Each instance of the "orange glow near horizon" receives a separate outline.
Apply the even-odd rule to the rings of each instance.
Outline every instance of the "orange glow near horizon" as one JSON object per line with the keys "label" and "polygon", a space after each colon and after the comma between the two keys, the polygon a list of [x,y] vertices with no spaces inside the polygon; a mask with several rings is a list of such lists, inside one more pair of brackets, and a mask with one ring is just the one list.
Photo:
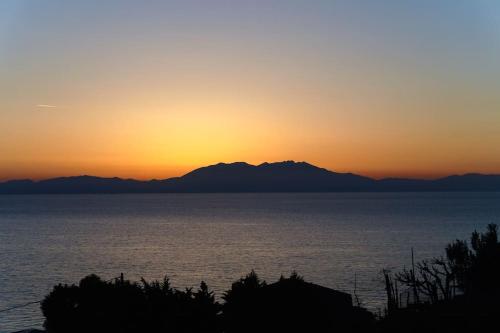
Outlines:
{"label": "orange glow near horizon", "polygon": [[500,173],[500,58],[499,19],[488,14],[498,12],[499,5],[473,2],[459,6],[420,4],[379,5],[324,2],[273,3],[268,6],[252,6],[243,2],[216,2],[209,6],[187,2],[123,3],[119,6],[91,0],[77,3],[51,0],[43,3],[6,1],[6,11],[0,11],[0,180],[27,178],[35,179],[86,174],[100,176],[145,179],[179,176],[196,168],[220,162],[244,161],[252,164],[288,160],[303,161],[338,172],[351,172],[378,178],[389,177],[434,178],[451,174],[470,173]]}
{"label": "orange glow near horizon", "polygon": [[179,176],[196,168],[220,162],[244,161],[252,164],[288,160],[303,161],[338,172],[351,172],[377,178],[392,177],[432,178],[448,175],[472,172],[500,173],[500,155],[494,123],[482,125],[479,131],[456,127],[454,133],[440,134],[440,124],[429,124],[419,117],[410,120],[401,118],[396,114],[383,120],[376,114],[359,113],[360,103],[324,100],[323,105],[329,112],[306,112],[305,102],[294,104],[273,100],[250,101],[214,92],[212,96],[194,91],[192,95],[178,97],[167,104],[148,107],[146,101],[134,101],[128,110],[122,105],[88,109],[84,106],[73,109],[52,108],[48,110],[37,107],[32,112],[17,116],[19,124],[3,123],[3,140],[0,144],[3,153],[0,157],[0,180],[26,178],[36,179],[86,174],[99,176],[144,179],[160,179]]}
{"label": "orange glow near horizon", "polygon": [[[192,96],[182,96],[179,101],[156,107],[132,107],[128,110],[119,105],[106,109],[95,109],[91,111],[73,110],[79,118],[67,119],[67,114],[73,111],[58,108],[37,110],[18,122],[23,131],[10,131],[12,124],[4,127],[4,141],[0,142],[4,154],[0,158],[0,180],[26,178],[39,179],[87,174],[96,176],[147,179],[180,176],[198,167],[224,162],[244,161],[252,164],[288,160],[303,161],[338,172],[352,172],[376,178],[393,177],[429,178],[472,172],[498,173],[500,169],[500,153],[493,130],[494,125],[482,126],[483,132],[456,133],[452,136],[440,137],[438,125],[420,123],[417,127],[410,123],[402,127],[403,119],[381,120],[368,114],[360,115],[354,104],[325,101],[329,110],[343,109],[344,113],[308,114],[300,111],[304,106],[272,101],[249,102],[214,94],[215,98],[199,93]],[[146,103],[138,100],[137,105]],[[359,121],[364,116],[367,121]]]}

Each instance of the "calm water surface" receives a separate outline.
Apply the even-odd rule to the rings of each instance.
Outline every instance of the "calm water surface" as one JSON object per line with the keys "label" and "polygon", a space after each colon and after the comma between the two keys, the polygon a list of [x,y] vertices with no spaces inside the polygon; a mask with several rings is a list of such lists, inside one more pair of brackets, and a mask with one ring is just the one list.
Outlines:
{"label": "calm water surface", "polygon": [[[124,272],[129,279],[159,279],[168,274],[175,287],[197,286],[202,279],[220,295],[236,279],[253,269],[270,282],[296,269],[307,280],[352,293],[354,276],[358,279],[358,294],[365,305],[373,310],[384,305],[384,292],[379,273],[383,268],[400,267],[409,263],[411,246],[415,249],[417,260],[441,254],[446,243],[457,238],[464,239],[475,229],[483,230],[488,223],[500,223],[500,193],[335,193],[331,194],[176,194],[0,196],[0,309],[43,298],[55,283],[77,283],[83,276],[93,273],[110,279]],[[43,321],[38,305],[0,313],[0,333],[31,327],[40,327]]]}

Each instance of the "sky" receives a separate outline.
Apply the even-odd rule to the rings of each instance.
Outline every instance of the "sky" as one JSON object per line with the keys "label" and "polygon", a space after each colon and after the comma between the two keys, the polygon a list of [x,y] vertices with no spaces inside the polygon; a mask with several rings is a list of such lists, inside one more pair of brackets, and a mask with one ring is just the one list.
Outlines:
{"label": "sky", "polygon": [[306,161],[339,172],[353,172],[378,178],[390,176],[428,178],[471,172],[500,173],[500,1],[463,0],[285,1],[208,1],[2,0],[0,4],[0,180],[19,178],[37,179],[84,174],[144,179],[178,176],[197,167],[222,162],[246,161],[253,164],[286,160]]}

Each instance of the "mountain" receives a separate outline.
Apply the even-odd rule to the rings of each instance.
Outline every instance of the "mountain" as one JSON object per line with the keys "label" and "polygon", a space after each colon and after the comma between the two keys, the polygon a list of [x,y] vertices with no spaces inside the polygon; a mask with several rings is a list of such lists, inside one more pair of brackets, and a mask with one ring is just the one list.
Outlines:
{"label": "mountain", "polygon": [[432,180],[408,179],[399,179],[395,178],[378,180],[376,187],[378,191],[428,191],[432,192],[441,191],[500,191],[500,175],[468,174],[462,175],[454,175]]}
{"label": "mountain", "polygon": [[256,166],[245,163],[219,164],[194,170],[177,180],[177,185],[184,190],[198,192],[277,192],[346,191],[350,190],[357,191],[368,188],[373,183],[372,179],[356,175],[336,173],[302,162],[288,162],[266,163]]}
{"label": "mountain", "polygon": [[406,179],[390,178],[378,180],[350,173],[337,173],[304,162],[284,161],[286,162],[268,163],[253,165],[244,162],[228,163],[221,163],[193,170],[183,176],[161,180],[140,181],[132,179],[110,178],[87,176],[65,177],[56,178],[39,181],[25,180],[14,180],[0,183],[0,194],[21,194],[58,193],[62,194],[79,193],[159,193],[230,192],[339,192],[384,191],[388,192],[403,191],[500,191],[500,175],[489,175],[475,174],[455,175],[433,180]]}

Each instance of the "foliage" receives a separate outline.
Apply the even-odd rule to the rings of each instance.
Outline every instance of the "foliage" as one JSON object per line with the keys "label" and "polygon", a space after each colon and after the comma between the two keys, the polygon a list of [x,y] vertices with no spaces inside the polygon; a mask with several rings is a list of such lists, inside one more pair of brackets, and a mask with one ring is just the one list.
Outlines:
{"label": "foliage", "polygon": [[87,332],[199,332],[218,332],[217,321],[217,314],[220,308],[206,284],[202,282],[199,289],[194,292],[190,289],[182,291],[171,287],[167,277],[162,281],[147,282],[143,279],[140,284],[121,279],[107,282],[94,275],[90,275],[80,281],[79,286],[57,285],[53,290],[42,302],[42,311],[45,317],[45,327],[48,333]]}
{"label": "foliage", "polygon": [[229,333],[264,332],[262,331],[285,332],[325,331],[330,331],[334,328],[342,328],[342,332],[360,332],[361,328],[372,323],[372,315],[364,309],[352,306],[352,300],[350,295],[307,282],[294,271],[288,278],[282,276],[277,282],[268,285],[253,270],[247,275],[234,282],[231,287],[223,296],[224,303],[221,307],[216,300],[214,294],[203,280],[196,291],[190,288],[179,290],[172,287],[167,277],[160,281],[147,281],[143,279],[138,283],[131,282],[122,278],[105,281],[95,275],[86,276],[78,285],[57,285],[42,303],[42,310],[45,317],[45,327],[48,333],[86,332],[127,333],[138,332]]}
{"label": "foliage", "polygon": [[476,299],[480,298],[484,301],[495,295],[496,299],[499,294],[499,287],[497,283],[500,278],[500,245],[498,238],[497,226],[491,223],[484,234],[479,234],[476,230],[471,234],[470,244],[463,240],[456,240],[445,247],[446,257],[435,258],[431,260],[422,260],[409,270],[405,268],[400,272],[396,273],[395,280],[408,288],[408,292],[414,295],[413,303],[418,303],[422,300],[435,304],[440,301],[450,301],[458,295],[464,295],[470,299]]}

